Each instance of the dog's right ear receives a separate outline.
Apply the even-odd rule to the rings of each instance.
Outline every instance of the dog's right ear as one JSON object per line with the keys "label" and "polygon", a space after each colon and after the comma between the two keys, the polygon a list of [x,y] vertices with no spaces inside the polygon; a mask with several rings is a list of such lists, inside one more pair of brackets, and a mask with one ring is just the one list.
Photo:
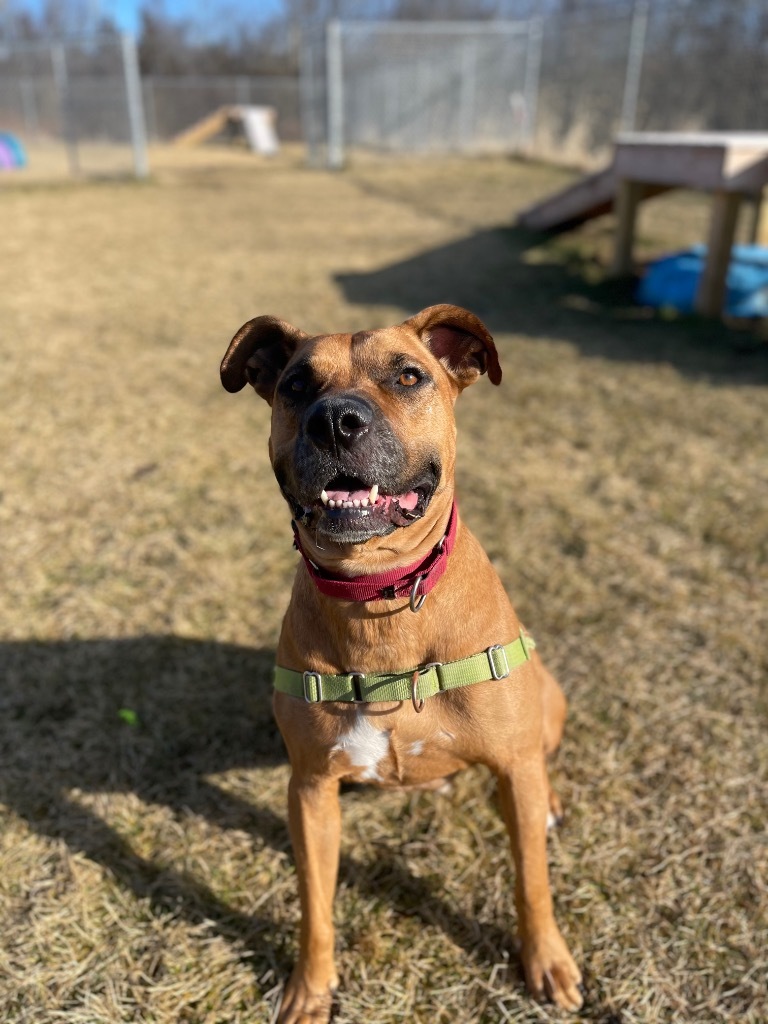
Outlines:
{"label": "dog's right ear", "polygon": [[249,383],[259,395],[271,405],[276,384],[283,370],[295,351],[298,344],[310,335],[275,317],[266,315],[252,319],[242,326],[230,343],[220,367],[221,382],[227,391],[236,393]]}

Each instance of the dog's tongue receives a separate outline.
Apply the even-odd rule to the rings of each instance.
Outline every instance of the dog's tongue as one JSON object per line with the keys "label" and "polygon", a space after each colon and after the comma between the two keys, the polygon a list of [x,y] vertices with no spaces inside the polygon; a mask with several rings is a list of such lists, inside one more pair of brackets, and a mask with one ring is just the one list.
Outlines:
{"label": "dog's tongue", "polygon": [[416,507],[418,500],[418,495],[414,490],[406,494],[400,495],[395,498],[402,509],[408,510],[412,510]]}

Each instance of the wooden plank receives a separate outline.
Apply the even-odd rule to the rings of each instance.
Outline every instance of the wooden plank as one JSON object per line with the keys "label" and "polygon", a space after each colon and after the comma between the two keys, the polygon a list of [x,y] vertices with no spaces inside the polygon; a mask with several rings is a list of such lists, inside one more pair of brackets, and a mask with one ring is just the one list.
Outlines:
{"label": "wooden plank", "polygon": [[636,181],[709,190],[723,188],[725,159],[725,149],[721,146],[691,146],[682,144],[676,147],[667,145],[643,144],[626,145],[619,143],[616,148],[615,165],[617,176]]}
{"label": "wooden plank", "polygon": [[201,143],[218,134],[226,125],[234,108],[225,106],[216,110],[174,137],[172,141],[174,145],[195,145]]}
{"label": "wooden plank", "polygon": [[762,190],[760,194],[754,198],[749,231],[749,239],[752,245],[768,246],[768,195],[766,195],[766,190]]}
{"label": "wooden plank", "polygon": [[645,195],[644,184],[627,179],[618,179],[616,185],[616,197],[615,206],[617,223],[615,237],[613,261],[611,270],[614,276],[623,276],[633,273],[633,261],[632,256],[638,207]]}
{"label": "wooden plank", "polygon": [[276,110],[270,107],[248,106],[243,105],[236,108],[234,112],[241,120],[246,139],[251,150],[266,155],[275,155],[279,150],[279,144],[275,128],[276,122]]}
{"label": "wooden plank", "polygon": [[768,154],[761,154],[757,156],[750,154],[748,160],[743,153],[734,153],[729,155],[726,168],[726,189],[743,193],[759,194],[768,183]]}
{"label": "wooden plank", "polygon": [[715,145],[733,148],[751,146],[768,150],[768,132],[729,131],[695,132],[620,132],[616,139],[617,144],[638,145],[650,144],[677,147],[684,145],[710,146]]}
{"label": "wooden plank", "polygon": [[726,277],[731,255],[739,209],[742,195],[719,190],[713,197],[709,231],[707,259],[696,296],[696,311],[704,316],[719,317],[722,313],[725,297]]}
{"label": "wooden plank", "polygon": [[591,174],[572,185],[520,212],[517,218],[517,224],[530,230],[545,231],[557,231],[564,230],[611,210],[614,196],[614,179],[612,167],[602,171]]}
{"label": "wooden plank", "polygon": [[768,133],[637,133],[621,135],[617,138],[615,164],[617,175],[639,181],[708,190],[723,190],[744,192],[757,191],[768,183]]}

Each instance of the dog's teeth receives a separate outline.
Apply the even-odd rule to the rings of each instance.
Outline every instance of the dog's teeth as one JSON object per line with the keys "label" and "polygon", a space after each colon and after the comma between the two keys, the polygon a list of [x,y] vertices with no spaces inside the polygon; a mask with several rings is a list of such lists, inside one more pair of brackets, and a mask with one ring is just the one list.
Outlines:
{"label": "dog's teeth", "polygon": [[377,499],[379,490],[378,484],[374,484],[371,488],[369,495],[369,500],[371,504],[375,503]]}
{"label": "dog's teeth", "polygon": [[329,499],[326,491],[323,489],[320,496],[321,500],[325,505],[329,504]]}
{"label": "dog's teeth", "polygon": [[355,508],[360,508],[361,504],[360,500],[356,499],[352,503]]}
{"label": "dog's teeth", "polygon": [[360,506],[364,508],[368,507],[369,501],[370,500],[366,497],[360,501]]}
{"label": "dog's teeth", "polygon": [[336,503],[333,499],[329,499],[327,503],[329,508],[334,508],[336,507]]}

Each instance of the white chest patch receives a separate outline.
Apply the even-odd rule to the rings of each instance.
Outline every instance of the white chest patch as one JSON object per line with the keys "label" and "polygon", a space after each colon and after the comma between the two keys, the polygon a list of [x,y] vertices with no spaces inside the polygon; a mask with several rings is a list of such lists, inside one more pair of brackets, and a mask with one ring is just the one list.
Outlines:
{"label": "white chest patch", "polygon": [[388,731],[376,729],[362,712],[358,711],[352,728],[338,739],[331,752],[342,752],[346,754],[352,766],[361,770],[361,780],[381,780],[378,768],[379,763],[388,755],[390,747],[390,735]]}

